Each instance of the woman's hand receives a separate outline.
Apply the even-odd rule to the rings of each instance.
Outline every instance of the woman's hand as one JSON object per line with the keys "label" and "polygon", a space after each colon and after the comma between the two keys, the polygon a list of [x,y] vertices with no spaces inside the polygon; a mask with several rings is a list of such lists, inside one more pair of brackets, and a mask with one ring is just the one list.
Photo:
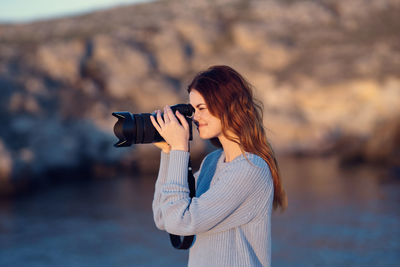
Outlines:
{"label": "woman's hand", "polygon": [[169,153],[171,149],[170,145],[167,142],[164,141],[160,142],[153,143],[156,147],[160,148],[163,152],[169,154]]}
{"label": "woman's hand", "polygon": [[[160,141],[162,142],[157,142],[153,143],[154,145],[160,149],[165,153],[169,154],[170,150],[171,150],[171,146],[166,142],[164,141]],[[159,110],[155,110],[154,112],[156,115],[158,111],[159,113]]]}
{"label": "woman's hand", "polygon": [[179,123],[173,112],[169,106],[164,106],[164,118],[161,117],[161,113],[158,109],[156,113],[157,118],[156,119],[152,116],[149,117],[153,125],[159,133],[169,145],[171,150],[179,150],[188,151],[189,130],[189,126],[184,116],[178,111],[175,113],[181,123]]}

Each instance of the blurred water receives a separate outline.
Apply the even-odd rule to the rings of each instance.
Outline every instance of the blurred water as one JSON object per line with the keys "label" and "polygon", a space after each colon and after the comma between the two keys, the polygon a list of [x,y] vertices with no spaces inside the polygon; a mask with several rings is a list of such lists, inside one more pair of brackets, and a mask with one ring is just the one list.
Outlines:
{"label": "blurred water", "polygon": [[[187,266],[187,251],[179,251],[172,248],[167,234],[156,229],[152,220],[151,205],[155,177],[136,177],[132,176],[98,181],[77,181],[58,184],[12,200],[2,201],[0,205],[0,266]],[[334,159],[281,159],[280,163],[289,200],[289,208],[283,213],[275,212],[273,216],[273,266],[397,266],[400,259],[400,180],[388,179],[378,171],[366,166],[344,170],[338,169]]]}
{"label": "blurred water", "polygon": [[289,206],[286,212],[282,214],[273,214],[273,254],[274,266],[399,266],[400,258],[400,177],[387,177],[385,173],[368,166],[350,168],[345,170],[338,168],[335,159],[290,159],[284,161],[282,168],[289,197]]}

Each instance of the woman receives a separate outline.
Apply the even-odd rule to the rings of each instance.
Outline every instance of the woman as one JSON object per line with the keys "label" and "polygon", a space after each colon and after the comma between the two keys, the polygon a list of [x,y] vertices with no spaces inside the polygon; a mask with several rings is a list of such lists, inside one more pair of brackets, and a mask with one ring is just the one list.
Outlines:
{"label": "woman", "polygon": [[286,196],[281,183],[276,159],[266,137],[262,121],[262,109],[254,101],[251,87],[239,73],[227,66],[214,66],[197,75],[188,87],[190,102],[195,109],[194,120],[202,139],[209,139],[220,148],[205,157],[198,172],[194,174],[196,182],[196,196],[190,199],[187,178],[189,154],[188,150],[189,126],[183,115],[177,111],[174,115],[169,106],[165,106],[163,119],[160,111],[156,110],[156,118],[150,116],[154,126],[166,142],[155,144],[162,149],[159,174],[157,179],[153,204],[154,219],[157,227],[175,235],[197,235],[189,253],[189,266],[269,266],[271,262],[271,216],[272,208],[285,208],[287,204]]}

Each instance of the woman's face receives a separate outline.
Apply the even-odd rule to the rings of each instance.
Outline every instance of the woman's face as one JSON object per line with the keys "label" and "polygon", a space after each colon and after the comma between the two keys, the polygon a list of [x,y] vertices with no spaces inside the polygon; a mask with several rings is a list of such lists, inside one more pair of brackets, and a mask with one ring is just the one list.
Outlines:
{"label": "woman's face", "polygon": [[192,89],[189,95],[190,100],[190,104],[195,108],[195,113],[193,119],[197,124],[200,138],[205,139],[210,139],[216,137],[220,137],[222,134],[222,127],[220,119],[212,115],[209,111],[205,103],[206,103],[202,95],[196,90]]}

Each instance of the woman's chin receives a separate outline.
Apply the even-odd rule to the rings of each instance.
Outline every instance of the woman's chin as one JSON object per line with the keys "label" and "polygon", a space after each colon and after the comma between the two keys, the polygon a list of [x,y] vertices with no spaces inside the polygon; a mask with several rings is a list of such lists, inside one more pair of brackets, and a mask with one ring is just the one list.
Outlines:
{"label": "woman's chin", "polygon": [[199,137],[202,139],[207,140],[205,139],[210,139],[210,137],[209,137],[205,134],[199,133]]}
{"label": "woman's chin", "polygon": [[208,139],[209,138],[202,136],[204,135],[199,135],[200,138],[204,140]]}
{"label": "woman's chin", "polygon": [[205,135],[201,135],[200,133],[199,137],[204,140],[208,140],[213,138],[217,136]]}

